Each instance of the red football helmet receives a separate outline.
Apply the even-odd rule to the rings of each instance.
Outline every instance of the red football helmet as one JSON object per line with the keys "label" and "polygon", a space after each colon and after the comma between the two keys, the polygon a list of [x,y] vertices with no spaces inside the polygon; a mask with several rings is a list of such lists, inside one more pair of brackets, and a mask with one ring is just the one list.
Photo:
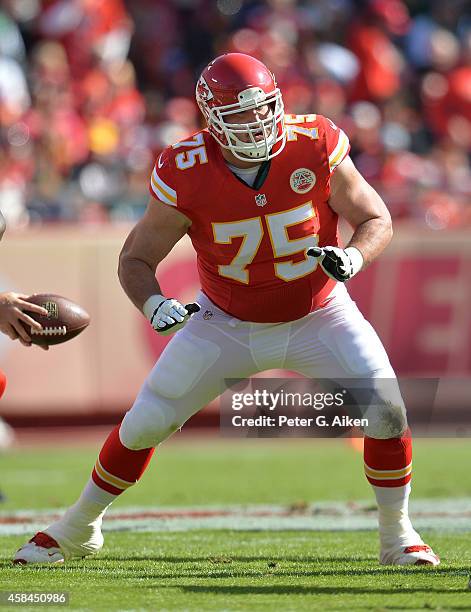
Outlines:
{"label": "red football helmet", "polygon": [[[281,93],[276,84],[274,76],[263,63],[249,55],[238,53],[229,53],[216,57],[203,71],[196,85],[196,98],[198,105],[206,120],[210,132],[220,146],[231,151],[235,157],[244,161],[258,162],[273,158],[281,152],[286,142],[286,133],[284,123],[284,110]],[[248,123],[236,123],[230,121],[232,116],[243,111],[260,109],[266,106],[270,107],[267,116]]]}

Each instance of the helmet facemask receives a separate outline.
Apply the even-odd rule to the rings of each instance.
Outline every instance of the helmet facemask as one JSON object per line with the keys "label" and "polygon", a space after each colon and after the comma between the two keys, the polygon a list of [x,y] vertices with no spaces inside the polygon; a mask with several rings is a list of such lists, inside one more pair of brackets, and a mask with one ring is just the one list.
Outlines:
{"label": "helmet facemask", "polygon": [[[221,147],[230,151],[237,159],[257,163],[273,158],[281,152],[286,142],[286,136],[284,124],[284,109],[280,90],[276,88],[271,92],[267,94],[259,87],[251,87],[238,94],[238,103],[211,107],[203,110],[211,133]],[[247,123],[236,123],[230,121],[232,116],[245,111],[259,109],[267,105],[270,110],[266,117]]]}

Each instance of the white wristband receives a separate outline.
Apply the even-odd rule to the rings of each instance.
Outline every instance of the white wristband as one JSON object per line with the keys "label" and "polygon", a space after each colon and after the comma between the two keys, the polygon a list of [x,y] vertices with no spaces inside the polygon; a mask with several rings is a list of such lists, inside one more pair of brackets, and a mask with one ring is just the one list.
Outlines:
{"label": "white wristband", "polygon": [[352,265],[353,271],[353,275],[357,274],[361,270],[363,266],[364,261],[363,256],[359,249],[353,246],[345,248],[345,252],[349,255]]}
{"label": "white wristband", "polygon": [[142,310],[147,319],[150,321],[155,311],[167,298],[159,294],[156,294],[149,297],[143,305]]}

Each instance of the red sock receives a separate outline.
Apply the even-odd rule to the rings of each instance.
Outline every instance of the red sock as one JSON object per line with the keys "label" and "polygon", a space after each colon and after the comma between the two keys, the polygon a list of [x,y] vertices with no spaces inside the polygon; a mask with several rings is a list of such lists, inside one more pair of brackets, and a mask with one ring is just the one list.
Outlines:
{"label": "red sock", "polygon": [[92,478],[97,486],[114,495],[119,495],[125,490],[137,482],[144,472],[154,452],[155,448],[150,448],[138,450],[131,450],[125,447],[121,442],[119,436],[120,424],[109,435],[102,448],[92,473]]}
{"label": "red sock", "polygon": [[412,466],[412,443],[410,430],[408,428],[401,438],[383,439],[375,439],[365,436],[364,441],[364,461],[365,473],[368,480],[372,485],[380,487],[400,487],[405,485],[411,480]]}
{"label": "red sock", "polygon": [[4,392],[6,387],[7,381],[5,374],[0,370],[0,398],[1,398]]}

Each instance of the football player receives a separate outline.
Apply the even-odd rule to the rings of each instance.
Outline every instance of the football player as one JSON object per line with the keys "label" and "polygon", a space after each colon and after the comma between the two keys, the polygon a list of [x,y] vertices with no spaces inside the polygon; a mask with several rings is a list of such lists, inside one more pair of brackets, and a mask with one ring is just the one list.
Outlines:
{"label": "football player", "polygon": [[[101,520],[109,504],[138,480],[150,461],[154,449],[184,424],[187,419],[221,393],[224,379],[242,379],[264,370],[283,367],[313,378],[368,379],[379,397],[376,413],[365,430],[364,456],[366,476],[374,489],[379,511],[380,563],[438,565],[439,559],[413,528],[408,516],[411,470],[411,440],[404,407],[392,368],[378,336],[350,298],[344,284],[377,257],[392,238],[391,219],[384,202],[358,172],[349,156],[349,137],[328,118],[318,115],[285,115],[281,93],[270,70],[253,57],[231,52],[215,59],[204,70],[196,86],[196,99],[208,127],[163,150],[156,163],[150,181],[151,200],[145,214],[128,236],[120,256],[119,277],[126,294],[160,335],[177,331],[145,381],[131,409],[106,440],[90,478],[77,502],[56,522],[36,535],[15,554],[16,563],[53,563],[94,553],[102,547]],[[155,277],[156,267],[186,233],[196,250],[202,291],[197,299],[202,309],[192,316],[177,299],[164,295]],[[338,246],[337,223],[340,215],[355,229],[347,248]],[[387,394],[379,382],[386,378],[395,382]]]}

